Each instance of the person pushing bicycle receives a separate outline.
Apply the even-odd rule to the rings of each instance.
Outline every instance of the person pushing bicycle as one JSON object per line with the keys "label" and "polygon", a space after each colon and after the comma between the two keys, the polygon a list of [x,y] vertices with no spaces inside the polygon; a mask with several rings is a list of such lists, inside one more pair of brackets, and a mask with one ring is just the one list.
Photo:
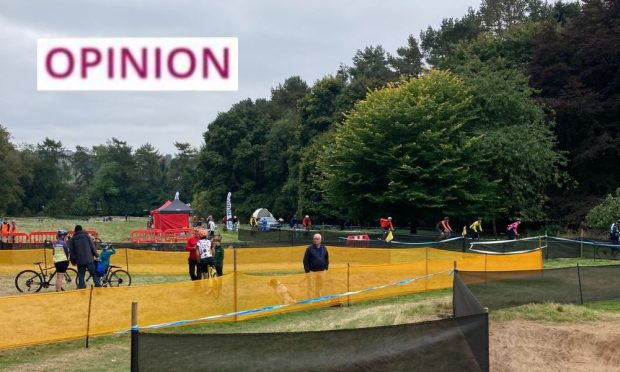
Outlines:
{"label": "person pushing bicycle", "polygon": [[69,260],[70,252],[66,242],[66,238],[69,233],[65,230],[57,230],[57,237],[56,241],[52,244],[53,252],[53,258],[54,264],[56,271],[56,279],[55,288],[56,292],[62,291],[62,282],[69,265]]}

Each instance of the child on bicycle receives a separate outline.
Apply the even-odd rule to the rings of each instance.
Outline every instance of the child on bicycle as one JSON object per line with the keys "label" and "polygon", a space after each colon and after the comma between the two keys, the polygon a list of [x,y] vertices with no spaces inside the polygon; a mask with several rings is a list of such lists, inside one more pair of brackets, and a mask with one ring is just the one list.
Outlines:
{"label": "child on bicycle", "polygon": [[110,265],[110,256],[116,253],[115,249],[112,245],[105,243],[101,243],[102,252],[99,255],[99,262],[97,265],[97,273],[100,277],[104,277]]}

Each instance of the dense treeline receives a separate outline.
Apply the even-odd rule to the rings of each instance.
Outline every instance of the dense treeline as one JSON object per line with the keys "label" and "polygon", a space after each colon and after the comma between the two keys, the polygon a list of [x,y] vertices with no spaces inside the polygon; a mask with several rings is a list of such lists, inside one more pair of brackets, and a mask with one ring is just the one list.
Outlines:
{"label": "dense treeline", "polygon": [[61,142],[47,138],[41,143],[17,149],[9,140],[9,133],[0,126],[0,158],[5,166],[1,168],[3,181],[0,185],[0,209],[4,214],[17,215],[38,215],[67,216],[116,214],[144,215],[146,210],[159,206],[163,200],[171,199],[176,191],[190,199],[195,175],[195,160],[198,151],[185,143],[176,143],[177,152],[174,157],[161,155],[153,146],[146,144],[134,150],[124,142],[113,138],[105,144],[87,148],[79,146],[73,151],[66,149]]}
{"label": "dense treeline", "polygon": [[166,157],[147,144],[135,150],[115,139],[91,149],[78,148],[69,156],[60,143],[49,139],[31,148],[15,149],[3,131],[0,156],[20,166],[4,168],[0,206],[9,211],[31,213],[64,210],[71,214],[112,213],[136,213],[154,206],[178,189],[201,213],[223,214],[225,194],[231,190],[235,212],[243,218],[259,207],[268,207],[278,218],[309,213],[319,220],[374,221],[380,215],[394,215],[400,224],[426,222],[444,214],[466,217],[481,215],[487,218],[518,216],[531,221],[579,222],[591,208],[620,186],[620,176],[615,167],[620,151],[618,136],[620,113],[620,30],[618,1],[600,0],[549,4],[540,0],[483,0],[479,10],[470,9],[462,18],[444,19],[439,27],[423,30],[417,38],[411,34],[393,56],[378,45],[359,49],[348,66],[343,64],[311,85],[294,75],[272,89],[270,98],[240,101],[209,124],[201,149],[195,150],[186,144],[177,144],[178,154]]}

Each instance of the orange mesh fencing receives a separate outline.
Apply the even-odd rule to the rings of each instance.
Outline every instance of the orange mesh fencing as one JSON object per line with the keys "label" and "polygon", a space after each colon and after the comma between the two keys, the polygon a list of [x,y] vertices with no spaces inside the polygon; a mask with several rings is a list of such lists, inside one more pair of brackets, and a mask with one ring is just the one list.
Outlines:
{"label": "orange mesh fencing", "polygon": [[[90,335],[101,335],[130,329],[131,301],[139,302],[139,323],[141,327],[213,317],[220,321],[241,320],[254,317],[344,303],[350,301],[361,301],[452,287],[450,271],[455,263],[460,270],[498,271],[507,269],[516,270],[534,270],[542,268],[541,251],[510,255],[489,255],[443,251],[429,248],[401,250],[393,249],[330,248],[330,269],[325,272],[304,274],[300,268],[304,247],[287,248],[267,248],[226,250],[227,274],[220,278],[153,285],[92,289],[91,315],[88,319],[88,306],[91,289],[0,297],[0,312],[3,316],[3,330],[0,334],[0,349],[84,337],[88,326]],[[131,272],[186,273],[187,254],[183,252],[160,252],[119,249],[113,257],[113,263],[122,263],[126,258]],[[40,259],[45,251],[51,263],[51,250],[36,249],[30,250],[0,251],[0,268],[27,266]],[[237,273],[232,273],[234,256],[237,256]],[[305,300],[337,295],[322,301]],[[225,315],[240,311],[236,316]]]}

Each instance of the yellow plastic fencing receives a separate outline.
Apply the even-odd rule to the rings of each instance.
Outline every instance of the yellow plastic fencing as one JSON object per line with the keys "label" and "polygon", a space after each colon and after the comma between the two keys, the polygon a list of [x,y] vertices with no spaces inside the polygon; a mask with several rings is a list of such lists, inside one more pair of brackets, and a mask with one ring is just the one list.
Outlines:
{"label": "yellow plastic fencing", "polygon": [[[140,327],[186,320],[192,320],[255,309],[265,309],[216,318],[221,321],[241,320],[253,317],[330,305],[421,292],[427,290],[452,287],[452,279],[449,271],[456,260],[457,268],[464,270],[530,270],[542,268],[541,251],[515,255],[490,256],[419,248],[407,250],[348,248],[329,248],[331,264],[329,271],[321,273],[299,273],[304,247],[282,248],[238,249],[236,254],[238,271],[232,274],[232,261],[235,255],[232,251],[226,252],[229,273],[220,278],[163,284],[113,288],[102,288],[0,297],[0,313],[2,328],[0,335],[0,348],[8,348],[84,337],[88,335],[100,335],[130,329],[131,301],[139,302],[138,318]],[[184,253],[127,250],[130,272],[185,273],[188,256]],[[40,250],[0,251],[1,264],[3,268],[10,262],[12,269],[31,266]],[[363,290],[439,272],[439,274],[406,283],[317,302],[298,303],[303,300]],[[119,250],[113,263],[122,265],[124,250]]]}
{"label": "yellow plastic fencing", "polygon": [[[473,253],[464,253],[430,248],[396,249],[328,247],[330,258],[330,268],[341,268],[349,265],[367,265],[427,262],[423,273],[437,272],[452,267],[455,260],[459,269],[482,271],[507,271],[542,269],[542,255],[537,251],[522,254],[504,255],[492,255]],[[251,248],[225,249],[225,272],[233,271],[235,260],[237,271],[248,272],[298,272],[303,270],[302,261],[306,246],[300,247],[270,248]],[[132,273],[141,274],[186,274],[188,253],[184,252],[171,252],[130,249],[117,249],[115,255],[111,256],[111,264],[123,267]],[[46,262],[48,267],[53,266],[51,249],[0,250],[0,274],[15,274],[26,269],[35,269],[32,263],[37,261]]]}

